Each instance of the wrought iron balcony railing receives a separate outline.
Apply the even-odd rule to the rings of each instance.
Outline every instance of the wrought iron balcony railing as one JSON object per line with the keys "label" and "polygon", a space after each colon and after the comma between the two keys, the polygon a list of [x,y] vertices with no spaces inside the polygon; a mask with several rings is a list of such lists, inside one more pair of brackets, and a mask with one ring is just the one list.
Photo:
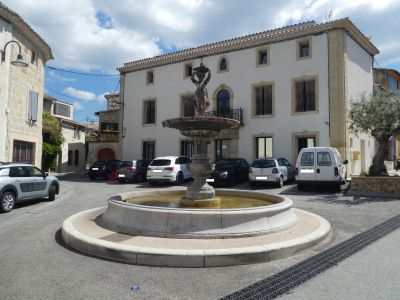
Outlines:
{"label": "wrought iron balcony railing", "polygon": [[243,126],[243,110],[242,108],[238,108],[238,109],[225,110],[217,111],[209,111],[205,113],[205,116],[210,117],[221,117],[233,119],[239,121],[241,126]]}

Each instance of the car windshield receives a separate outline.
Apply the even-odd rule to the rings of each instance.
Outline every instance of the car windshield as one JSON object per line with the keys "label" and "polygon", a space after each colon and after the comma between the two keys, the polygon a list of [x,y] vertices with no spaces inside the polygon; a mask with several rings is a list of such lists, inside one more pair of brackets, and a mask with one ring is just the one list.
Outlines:
{"label": "car windshield", "polygon": [[136,162],[130,161],[122,161],[119,166],[119,168],[129,167],[133,167],[136,166]]}
{"label": "car windshield", "polygon": [[251,167],[256,168],[271,168],[276,167],[276,165],[275,160],[269,159],[271,160],[257,160],[252,163]]}
{"label": "car windshield", "polygon": [[216,162],[215,167],[216,170],[223,170],[231,168],[233,168],[235,164],[235,162],[233,161],[223,160],[219,160],[221,161]]}
{"label": "car windshield", "polygon": [[157,160],[153,160],[150,165],[153,166],[167,166],[171,164],[171,160],[165,159],[155,159]]}

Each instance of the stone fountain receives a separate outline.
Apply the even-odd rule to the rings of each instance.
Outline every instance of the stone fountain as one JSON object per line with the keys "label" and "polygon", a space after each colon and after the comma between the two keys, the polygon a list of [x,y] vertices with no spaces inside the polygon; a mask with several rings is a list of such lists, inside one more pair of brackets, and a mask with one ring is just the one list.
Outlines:
{"label": "stone fountain", "polygon": [[301,249],[310,247],[325,238],[330,231],[330,225],[326,220],[314,214],[297,209],[293,209],[291,200],[283,196],[251,191],[241,191],[225,189],[214,190],[206,181],[212,169],[207,154],[207,143],[225,129],[239,127],[239,122],[232,119],[206,116],[206,110],[209,105],[206,86],[211,77],[210,70],[202,63],[195,69],[191,78],[196,87],[194,106],[196,116],[168,119],[162,122],[162,126],[179,130],[181,134],[192,139],[194,146],[194,153],[190,167],[194,180],[185,191],[181,188],[158,190],[127,192],[109,198],[107,208],[98,208],[82,212],[72,216],[64,221],[62,232],[63,239],[69,245],[86,253],[136,264],[183,267],[200,267],[221,266],[261,262],[287,256]]}

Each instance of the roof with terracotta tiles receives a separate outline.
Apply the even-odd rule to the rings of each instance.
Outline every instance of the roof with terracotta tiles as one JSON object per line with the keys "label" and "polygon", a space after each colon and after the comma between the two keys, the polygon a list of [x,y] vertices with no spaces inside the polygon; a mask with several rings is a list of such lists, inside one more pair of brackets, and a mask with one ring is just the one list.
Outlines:
{"label": "roof with terracotta tiles", "polygon": [[373,43],[347,18],[319,24],[314,21],[306,22],[257,33],[204,45],[175,52],[165,54],[149,58],[134,61],[126,63],[121,67],[117,69],[122,74],[156,67],[160,66],[189,60],[219,54],[260,46],[306,36],[320,34],[330,30],[343,29],[371,55],[375,55],[380,52]]}

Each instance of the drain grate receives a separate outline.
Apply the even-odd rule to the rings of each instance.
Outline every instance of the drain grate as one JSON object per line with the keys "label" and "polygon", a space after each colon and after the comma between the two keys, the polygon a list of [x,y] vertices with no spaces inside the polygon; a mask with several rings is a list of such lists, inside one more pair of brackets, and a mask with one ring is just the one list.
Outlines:
{"label": "drain grate", "polygon": [[355,253],[400,227],[400,214],[370,229],[347,240],[317,254],[293,266],[262,280],[231,294],[223,297],[224,300],[233,299],[237,300],[242,299],[274,299],[314,277]]}

